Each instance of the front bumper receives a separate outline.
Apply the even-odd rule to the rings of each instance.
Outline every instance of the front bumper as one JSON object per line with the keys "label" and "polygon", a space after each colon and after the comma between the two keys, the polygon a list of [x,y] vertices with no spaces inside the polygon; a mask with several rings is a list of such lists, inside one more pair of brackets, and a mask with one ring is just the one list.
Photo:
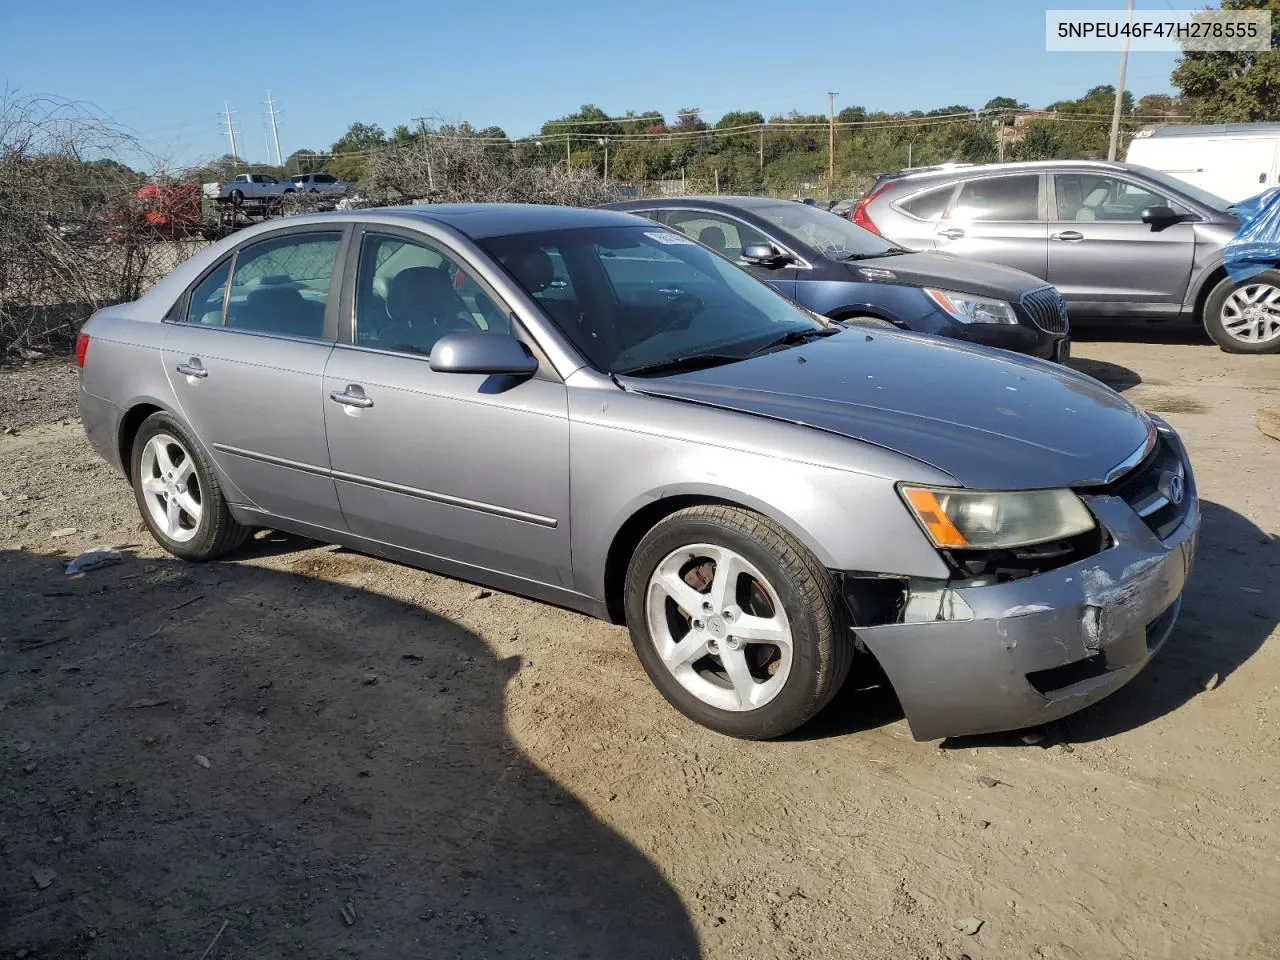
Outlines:
{"label": "front bumper", "polygon": [[1113,546],[1085,560],[1041,574],[1002,584],[954,589],[955,594],[971,612],[971,618],[895,624],[856,629],[857,637],[876,657],[898,695],[915,739],[924,740],[1023,728],[1049,722],[1078,711],[1116,691],[1140,671],[1171,635],[1194,558],[1201,516],[1189,464],[1180,446],[1191,504],[1181,524],[1161,541],[1125,501],[1115,496],[1089,496],[1084,499],[1113,538]]}

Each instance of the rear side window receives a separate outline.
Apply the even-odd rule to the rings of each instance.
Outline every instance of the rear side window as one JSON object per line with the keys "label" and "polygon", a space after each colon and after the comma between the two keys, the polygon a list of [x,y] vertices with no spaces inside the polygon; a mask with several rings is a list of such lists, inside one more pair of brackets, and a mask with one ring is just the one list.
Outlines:
{"label": "rear side window", "polygon": [[231,258],[227,258],[194,289],[189,301],[186,316],[186,322],[216,326],[221,326],[224,296],[231,269]]}
{"label": "rear side window", "polygon": [[235,260],[227,302],[225,323],[227,327],[272,334],[321,339],[324,335],[324,314],[341,237],[340,232],[308,232],[277,237],[253,244],[239,251]]}
{"label": "rear side window", "polygon": [[949,215],[953,219],[976,222],[1021,221],[1034,221],[1039,219],[1039,175],[1020,175],[1016,176],[987,178],[964,183]]}
{"label": "rear side window", "polygon": [[921,220],[936,220],[941,217],[953,190],[953,184],[945,187],[930,190],[901,202],[898,206],[909,214]]}

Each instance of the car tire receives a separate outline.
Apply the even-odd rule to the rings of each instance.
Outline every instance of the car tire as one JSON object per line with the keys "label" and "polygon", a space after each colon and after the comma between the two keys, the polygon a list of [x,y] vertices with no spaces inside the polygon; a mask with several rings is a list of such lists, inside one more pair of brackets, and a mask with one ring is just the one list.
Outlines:
{"label": "car tire", "polygon": [[[1280,271],[1270,269],[1239,284],[1226,277],[1216,285],[1205,300],[1201,319],[1207,333],[1224,352],[1246,354],[1268,354],[1280,352]],[[1249,336],[1258,336],[1252,341]]]}
{"label": "car tire", "polygon": [[159,411],[144,421],[135,437],[131,454],[131,476],[136,500],[144,522],[158,543],[171,554],[186,560],[205,561],[215,559],[244,543],[250,531],[232,517],[209,458],[184,425],[170,414]]}
{"label": "car tire", "polygon": [[233,203],[238,205],[242,203],[244,199],[244,195],[242,191],[238,190],[233,190],[230,194],[230,198]]}
{"label": "car tire", "polygon": [[855,648],[834,578],[802,543],[770,519],[744,509],[707,504],[677,511],[654,526],[643,538],[630,559],[625,586],[626,617],[637,656],[655,686],[683,715],[719,733],[746,739],[770,739],[790,733],[813,717],[836,693],[849,673]]}

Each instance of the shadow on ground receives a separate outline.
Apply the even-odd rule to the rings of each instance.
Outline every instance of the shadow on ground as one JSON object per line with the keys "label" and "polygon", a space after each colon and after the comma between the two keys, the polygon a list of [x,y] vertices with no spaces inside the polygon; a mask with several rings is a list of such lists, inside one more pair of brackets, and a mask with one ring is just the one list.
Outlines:
{"label": "shadow on ground", "polygon": [[1122,392],[1142,383],[1142,378],[1137,372],[1118,364],[1081,357],[1072,357],[1067,362],[1068,366],[1099,381],[1117,392]]}
{"label": "shadow on ground", "polygon": [[1122,342],[1175,345],[1202,345],[1217,349],[1201,325],[1189,323],[1155,323],[1140,321],[1122,321],[1100,320],[1087,322],[1072,320],[1070,333],[1073,343],[1106,342]]}
{"label": "shadow on ground", "polygon": [[56,558],[0,551],[0,857],[10,867],[0,874],[0,955],[224,958],[258,956],[349,957],[677,958],[697,956],[699,947],[683,905],[652,864],[528,760],[505,734],[504,689],[523,668],[516,658],[498,659],[483,642],[456,624],[369,590],[371,560],[345,552],[323,553],[326,580],[253,566],[258,557],[285,547],[268,541],[240,553],[248,562],[200,565],[128,557],[122,564],[66,579]]}

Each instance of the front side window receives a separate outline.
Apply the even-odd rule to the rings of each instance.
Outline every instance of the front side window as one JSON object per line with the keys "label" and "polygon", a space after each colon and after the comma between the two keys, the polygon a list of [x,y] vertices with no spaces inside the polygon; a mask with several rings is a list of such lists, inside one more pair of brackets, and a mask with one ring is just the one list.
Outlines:
{"label": "front side window", "polygon": [[335,232],[294,233],[263,240],[241,249],[235,257],[225,316],[225,327],[273,334],[320,339],[324,337],[324,314],[337,254],[341,244],[341,233]]}
{"label": "front side window", "polygon": [[980,179],[964,183],[953,205],[950,219],[971,222],[1004,222],[1035,221],[1039,219],[1039,176],[1034,174]]}
{"label": "front side window", "polygon": [[1143,209],[1158,206],[1170,206],[1178,213],[1186,213],[1186,208],[1151,190],[1113,176],[1077,173],[1055,175],[1057,219],[1061,221],[1080,221],[1141,222]]}
{"label": "front side window", "polygon": [[[821,326],[810,315],[728,261],[681,235],[658,225],[587,228],[488,238],[478,242],[539,303],[565,336],[598,371],[624,374],[709,353],[729,363],[775,341],[781,334],[821,332]],[[564,290],[573,295],[549,301],[544,294],[561,269],[566,273]]]}
{"label": "front side window", "polygon": [[753,207],[751,212],[773,226],[830,259],[851,260],[882,256],[898,249],[882,238],[845,219],[802,203],[782,201]]}
{"label": "front side window", "polygon": [[665,210],[659,212],[659,219],[670,226],[731,260],[739,260],[746,246],[771,242],[762,233],[744,223],[725,216],[694,210]]}
{"label": "front side window", "polygon": [[355,326],[355,342],[361,346],[429,356],[436,341],[447,333],[483,331],[511,332],[508,316],[466,270],[429,244],[387,234],[367,233],[362,243],[357,278]]}

